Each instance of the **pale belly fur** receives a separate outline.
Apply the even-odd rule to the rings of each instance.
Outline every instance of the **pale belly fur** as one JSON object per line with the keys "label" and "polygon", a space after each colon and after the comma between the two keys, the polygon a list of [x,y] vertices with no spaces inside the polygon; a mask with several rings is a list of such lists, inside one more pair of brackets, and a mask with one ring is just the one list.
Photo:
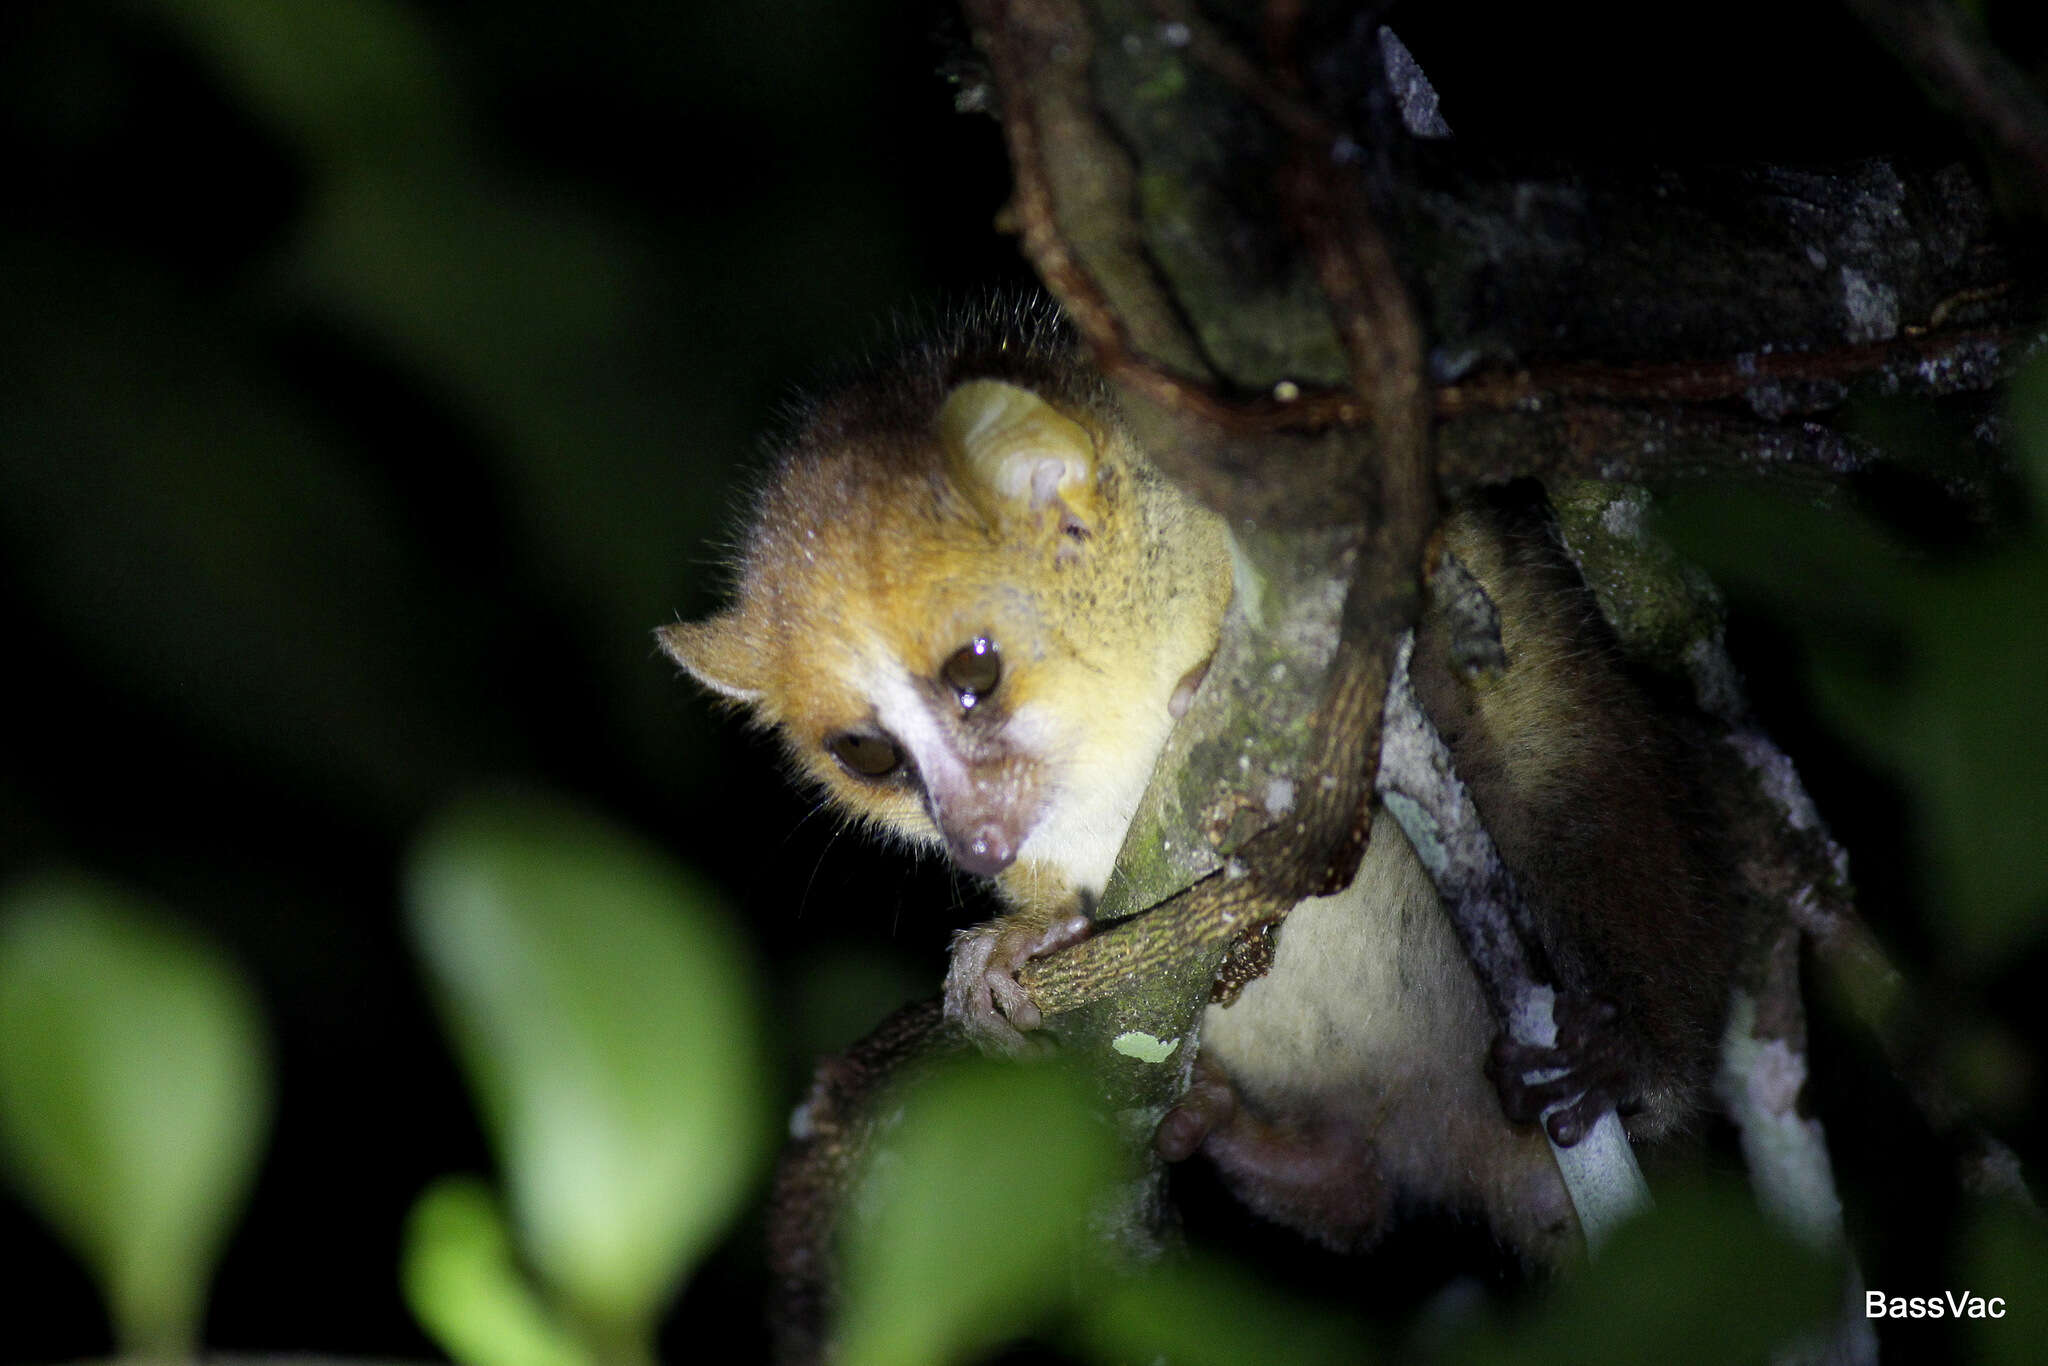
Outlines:
{"label": "pale belly fur", "polygon": [[1406,1209],[1434,1208],[1490,1217],[1495,1232],[1540,1262],[1555,1260],[1576,1237],[1576,1222],[1546,1142],[1533,1126],[1510,1126],[1483,1065],[1496,1028],[1469,963],[1423,867],[1393,821],[1381,814],[1358,875],[1346,892],[1297,905],[1279,930],[1273,966],[1230,1006],[1210,1006],[1202,1024],[1201,1056],[1225,1069],[1252,1123],[1214,1134],[1205,1149],[1251,1206],[1337,1246],[1364,1246]]}

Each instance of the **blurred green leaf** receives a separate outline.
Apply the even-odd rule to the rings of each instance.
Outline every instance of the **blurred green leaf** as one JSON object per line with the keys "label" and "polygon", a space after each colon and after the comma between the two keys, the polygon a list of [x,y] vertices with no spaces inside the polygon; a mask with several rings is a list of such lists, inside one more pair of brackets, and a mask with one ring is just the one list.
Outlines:
{"label": "blurred green leaf", "polygon": [[1095,1359],[1105,1363],[1167,1361],[1176,1366],[1262,1366],[1279,1361],[1294,1366],[1357,1366],[1372,1359],[1357,1326],[1334,1315],[1329,1309],[1282,1296],[1237,1269],[1212,1262],[1171,1262],[1100,1283],[1086,1301],[1081,1333]]}
{"label": "blurred green leaf", "polygon": [[632,302],[654,287],[655,267],[618,229],[563,193],[492,176],[470,164],[416,168],[377,165],[329,179],[309,199],[292,270],[313,303],[361,335],[385,345],[486,439],[524,546],[613,652],[650,677],[644,643],[651,625],[644,596],[674,573],[671,526],[702,484],[691,460],[679,460],[673,422],[686,421],[694,444],[701,420],[670,409],[653,375],[635,372]]}
{"label": "blurred green leaf", "polygon": [[1942,920],[1954,929],[1963,955],[1981,964],[2007,955],[2040,932],[2039,911],[2048,894],[2048,733],[2039,724],[2039,705],[2048,677],[2048,552],[2030,546],[1993,561],[1935,575],[1902,576],[1895,591],[1912,658],[1903,684],[1890,686],[1836,660],[1821,660],[1813,678],[1820,701],[1853,739],[1907,773],[1928,826]]}
{"label": "blurred green leaf", "polygon": [[123,1351],[186,1356],[196,1347],[212,1265],[246,1195],[267,1126],[269,1070],[260,1016],[246,984],[218,952],[122,892],[85,880],[55,877],[15,887],[5,896],[0,927],[0,1153],[25,1194],[89,1265],[100,1283]]}
{"label": "blurred green leaf", "polygon": [[1094,1117],[1079,1079],[1051,1065],[1026,1066],[975,1059],[922,1080],[906,1099],[900,1125],[881,1141],[864,1179],[845,1249],[839,1366],[886,1366],[968,1360],[1031,1329],[1056,1323],[1094,1279],[1086,1270],[1096,1242],[1087,1225],[1108,1199],[1117,1164],[1111,1136]]}
{"label": "blurred green leaf", "polygon": [[2037,513],[2048,511],[2048,349],[2033,356],[2009,382],[2006,397],[2012,449],[2020,458],[2031,484]]}
{"label": "blurred green leaf", "polygon": [[407,1221],[400,1274],[407,1305],[440,1347],[463,1366],[591,1366],[593,1359],[538,1299],[522,1275],[502,1212],[486,1184],[476,1178],[448,1178],[433,1184],[416,1203]]}
{"label": "blurred green leaf", "polygon": [[1591,1362],[1654,1362],[1666,1365],[1762,1362],[1796,1341],[1827,1330],[1839,1309],[1842,1268],[1800,1249],[1762,1218],[1747,1190],[1731,1184],[1659,1190],[1657,1209],[1623,1228],[1595,1262],[1556,1287],[1535,1312],[1518,1323],[1476,1331],[1449,1359],[1457,1362],[1576,1366]]}
{"label": "blurred green leaf", "polygon": [[466,619],[480,608],[409,535],[404,514],[332,426],[323,422],[220,316],[221,304],[73,244],[8,241],[0,252],[0,286],[24,327],[0,338],[0,424],[0,568],[16,593],[122,692],[195,721],[234,759],[255,752],[331,798],[413,813],[454,774],[505,761],[507,745],[465,669],[489,640]]}
{"label": "blurred green leaf", "polygon": [[446,149],[422,144],[422,136],[442,129],[453,112],[427,30],[412,8],[379,0],[320,0],[316,3],[279,4],[274,0],[156,0],[155,7],[184,30],[197,48],[279,134],[332,161],[373,155],[422,157]]}
{"label": "blurred green leaf", "polygon": [[1831,723],[1856,746],[1909,783],[1932,863],[1931,897],[1949,941],[1965,959],[1981,963],[2008,954],[2041,931],[2039,912],[2048,890],[2048,735],[2037,715],[2048,671],[2048,549],[2032,543],[1957,564],[1912,564],[1869,523],[1848,513],[1798,507],[1759,493],[1715,489],[1674,499],[1666,530],[1726,588],[1781,614],[1798,629],[1814,696]]}
{"label": "blurred green leaf", "polygon": [[710,895],[656,852],[590,817],[540,800],[470,800],[438,820],[415,849],[408,882],[412,928],[500,1157],[514,1223],[528,1260],[549,1286],[612,1346],[649,1342],[659,1310],[734,1213],[765,1154],[762,1027],[751,968]]}
{"label": "blurred green leaf", "polygon": [[[708,602],[711,577],[691,557],[723,518],[723,488],[785,376],[837,350],[818,338],[819,319],[832,318],[852,343],[917,281],[914,256],[894,249],[908,223],[901,203],[837,152],[815,148],[818,117],[863,68],[855,54],[883,58],[887,36],[861,10],[820,0],[781,0],[759,7],[680,6],[655,12],[480,10],[453,24],[473,44],[449,63],[439,41],[449,26],[389,0],[277,5],[270,0],[157,0],[150,6],[213,72],[224,100],[260,121],[293,151],[306,180],[289,238],[258,286],[349,337],[352,349],[392,358],[494,465],[478,512],[503,514],[513,537],[506,577],[544,591],[613,703],[590,718],[654,772],[677,746],[672,682],[648,644],[652,626]],[[789,176],[786,202],[767,203],[767,184],[650,221],[579,175],[551,175],[503,155],[504,48],[541,57],[552,74],[602,62],[664,117],[739,99],[748,116],[720,126],[719,150],[694,175],[720,180],[712,166],[787,158],[792,141],[815,166]],[[349,670],[300,675],[346,691]],[[371,437],[380,446],[412,439],[404,431]],[[405,758],[405,747],[369,746],[362,751]],[[280,634],[327,638],[292,621]],[[850,249],[863,268],[842,269]]]}
{"label": "blurred green leaf", "polygon": [[2037,1214],[2004,1207],[1983,1209],[1965,1234],[1960,1284],[1946,1289],[2002,1301],[2003,1316],[1972,1321],[1970,1325],[1977,1359],[1986,1366],[2027,1366],[2040,1360],[2044,1342],[2048,1344],[2048,1237]]}

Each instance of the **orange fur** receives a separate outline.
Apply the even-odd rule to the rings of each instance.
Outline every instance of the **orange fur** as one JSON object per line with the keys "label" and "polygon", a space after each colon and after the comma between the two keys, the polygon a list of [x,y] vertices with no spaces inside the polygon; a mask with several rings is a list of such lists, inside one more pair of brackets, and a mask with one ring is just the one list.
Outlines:
{"label": "orange fur", "polygon": [[[846,388],[815,407],[764,488],[742,550],[736,602],[709,620],[664,628],[660,643],[689,673],[779,731],[799,771],[847,815],[923,845],[941,844],[972,869],[976,837],[1009,847],[996,876],[1013,907],[1043,919],[1102,887],[1170,725],[1174,688],[1211,653],[1230,594],[1230,546],[1221,522],[1162,479],[1130,439],[1105,391],[1056,338],[1027,332],[1007,337],[967,336],[912,356],[910,364]],[[994,643],[1002,669],[999,686],[966,706],[943,677],[949,658],[977,639]],[[850,733],[883,737],[903,750],[903,768],[879,782],[835,759],[831,742]]]}

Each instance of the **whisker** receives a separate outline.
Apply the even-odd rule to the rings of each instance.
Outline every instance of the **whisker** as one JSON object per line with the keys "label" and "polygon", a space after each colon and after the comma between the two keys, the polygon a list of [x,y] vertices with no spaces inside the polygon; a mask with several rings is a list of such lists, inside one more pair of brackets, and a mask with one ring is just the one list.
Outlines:
{"label": "whisker", "polygon": [[821,797],[795,822],[786,830],[781,842],[786,847],[796,833],[814,817],[829,807],[831,801],[826,797]]}
{"label": "whisker", "polygon": [[809,899],[823,865],[833,848],[846,831],[846,827],[842,825],[835,827],[815,860],[804,889],[800,897],[795,919],[801,921],[806,913]]}

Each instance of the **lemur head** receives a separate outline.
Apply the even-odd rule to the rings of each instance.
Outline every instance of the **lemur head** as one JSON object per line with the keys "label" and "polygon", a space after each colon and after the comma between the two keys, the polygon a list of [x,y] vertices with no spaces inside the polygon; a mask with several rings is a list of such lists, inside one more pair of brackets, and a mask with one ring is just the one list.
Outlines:
{"label": "lemur head", "polygon": [[979,377],[945,387],[932,376],[902,376],[850,390],[819,406],[765,485],[741,552],[735,602],[707,620],[664,627],[660,644],[693,677],[779,731],[800,771],[847,812],[922,845],[941,845],[964,870],[1001,879],[1013,902],[1101,888],[1165,738],[1176,685],[1210,655],[1229,593],[1229,554],[1221,523],[1176,492],[1143,459],[1097,391],[1055,380],[1039,388]]}

